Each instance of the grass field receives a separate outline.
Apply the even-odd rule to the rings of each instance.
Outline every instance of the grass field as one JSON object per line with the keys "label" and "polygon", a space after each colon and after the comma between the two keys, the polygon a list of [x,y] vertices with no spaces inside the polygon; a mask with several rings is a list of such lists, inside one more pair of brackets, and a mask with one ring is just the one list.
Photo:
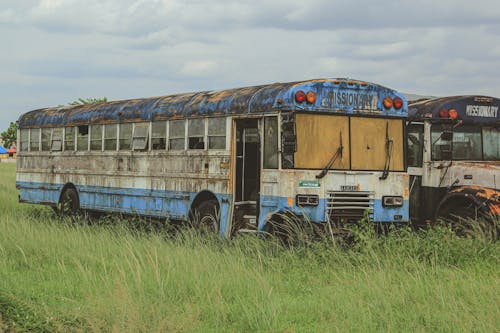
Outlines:
{"label": "grass field", "polygon": [[15,165],[0,164],[0,331],[27,332],[105,331],[118,332],[385,332],[500,332],[500,245],[487,239],[462,239],[442,227],[419,235],[403,229],[380,238],[367,231],[358,231],[356,245],[346,247],[326,241],[284,249],[273,241],[264,241],[252,236],[225,241],[187,231],[173,237],[162,231],[146,232],[126,225],[132,223],[111,219],[92,225],[55,218],[49,208],[17,204],[15,185]]}

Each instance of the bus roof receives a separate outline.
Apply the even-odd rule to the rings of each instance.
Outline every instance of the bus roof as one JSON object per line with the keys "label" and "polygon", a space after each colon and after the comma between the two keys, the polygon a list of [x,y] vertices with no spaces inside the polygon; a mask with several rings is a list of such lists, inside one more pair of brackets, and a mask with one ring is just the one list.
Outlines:
{"label": "bus roof", "polygon": [[[48,127],[65,125],[70,126],[97,123],[115,123],[175,119],[210,116],[254,114],[265,114],[279,110],[292,111],[332,112],[347,114],[373,114],[381,116],[407,117],[407,103],[404,95],[391,89],[376,84],[350,79],[318,79],[305,81],[285,83],[279,83],[218,91],[195,92],[148,98],[106,102],[97,104],[58,107],[39,109],[25,113],[18,119],[19,127]],[[306,102],[298,103],[295,99],[295,93],[300,90],[306,93],[312,90],[316,95],[316,101],[310,104]],[[403,106],[398,110],[391,108],[387,110],[382,106],[383,100],[387,96],[393,98],[400,97],[403,101]]]}
{"label": "bus roof", "polygon": [[[495,97],[467,95],[468,96],[452,96],[437,98],[426,99],[409,103],[409,111],[408,116],[410,120],[437,119],[450,119],[445,115],[452,109],[456,110],[458,120],[465,124],[483,124],[500,125],[500,115],[498,111],[500,104],[500,99]],[[445,109],[444,115],[439,114]]]}

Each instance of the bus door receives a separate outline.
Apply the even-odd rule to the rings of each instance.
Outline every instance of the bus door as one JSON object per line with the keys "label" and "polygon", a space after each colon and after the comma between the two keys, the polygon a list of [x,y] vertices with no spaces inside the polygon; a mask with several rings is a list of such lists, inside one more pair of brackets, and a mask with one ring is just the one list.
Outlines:
{"label": "bus door", "polygon": [[411,123],[407,125],[407,159],[408,173],[410,176],[410,219],[414,222],[419,222],[423,216],[421,216],[423,195],[422,190],[423,163],[424,157],[424,125],[420,123]]}
{"label": "bus door", "polygon": [[254,118],[252,119],[235,119],[236,129],[235,143],[236,151],[235,176],[235,205],[233,230],[238,229],[256,229],[259,203],[261,162],[261,142],[259,134],[259,119]]}

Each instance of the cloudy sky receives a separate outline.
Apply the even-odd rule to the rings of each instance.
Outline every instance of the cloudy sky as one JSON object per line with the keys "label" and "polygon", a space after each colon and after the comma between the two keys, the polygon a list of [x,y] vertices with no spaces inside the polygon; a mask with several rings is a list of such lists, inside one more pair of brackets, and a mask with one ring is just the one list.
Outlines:
{"label": "cloudy sky", "polygon": [[247,1],[227,0],[0,0],[0,33],[2,49],[0,53],[0,131],[4,129],[22,113],[33,109],[67,103],[81,97],[106,97],[112,100],[163,95],[187,91],[212,90],[268,83],[317,78],[349,77],[378,83],[405,92],[436,95],[464,94],[469,93],[500,96],[500,2],[496,0],[415,0],[411,1],[335,0],[253,0]]}

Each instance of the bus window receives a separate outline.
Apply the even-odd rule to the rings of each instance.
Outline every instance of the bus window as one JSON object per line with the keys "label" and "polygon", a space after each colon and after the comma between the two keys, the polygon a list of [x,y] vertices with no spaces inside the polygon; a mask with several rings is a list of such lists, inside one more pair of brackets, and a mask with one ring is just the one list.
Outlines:
{"label": "bus window", "polygon": [[[467,127],[458,127],[453,130],[452,154],[452,158],[456,160],[482,160],[482,151],[481,132],[479,128]],[[446,160],[451,159],[445,154],[450,148],[450,142],[442,139],[440,134],[444,131],[441,125],[434,125],[431,130],[432,150],[432,160]]]}
{"label": "bus window", "polygon": [[77,150],[80,151],[87,151],[88,149],[88,132],[89,126],[87,125],[82,125],[77,127]]}
{"label": "bus window", "polygon": [[62,149],[62,128],[54,128],[52,133],[51,148],[52,151],[61,151]]}
{"label": "bus window", "polygon": [[226,118],[208,118],[208,149],[225,149],[226,139]]}
{"label": "bus window", "polygon": [[75,128],[73,127],[66,127],[65,129],[64,148],[65,151],[74,151],[75,147]]}
{"label": "bus window", "polygon": [[158,122],[153,122],[152,125],[152,132],[151,145],[153,150],[162,150],[166,149],[166,121],[160,121]]}
{"label": "bus window", "polygon": [[101,125],[93,125],[92,124],[91,129],[90,150],[98,150],[98,151],[102,150],[102,142],[103,126]]}
{"label": "bus window", "polygon": [[40,129],[31,129],[30,138],[30,151],[39,151],[40,149]]}
{"label": "bus window", "polygon": [[185,148],[185,121],[183,120],[176,120],[174,121],[170,121],[169,126],[169,148],[172,150],[184,150]]}
{"label": "bus window", "polygon": [[107,124],[105,125],[104,126],[104,150],[111,151],[112,151],[116,150],[117,146],[117,125],[115,124]]}
{"label": "bus window", "polygon": [[189,119],[188,124],[188,149],[204,149],[205,145],[204,144],[204,127],[205,119]]}
{"label": "bus window", "polygon": [[28,151],[29,143],[29,129],[21,129],[20,132],[20,151]]}
{"label": "bus window", "polygon": [[498,128],[483,128],[483,142],[484,160],[500,160],[500,136]]}
{"label": "bus window", "polygon": [[41,132],[42,138],[42,151],[50,151],[51,145],[51,135],[52,129],[50,128],[42,128],[42,134]]}
{"label": "bus window", "polygon": [[149,123],[138,123],[140,124],[135,124],[133,132],[133,143],[132,141],[133,150],[147,150],[148,148],[149,134]]}
{"label": "bus window", "polygon": [[124,124],[120,124],[119,127],[119,150],[129,150],[131,149],[132,137],[132,124],[130,123],[126,123]]}
{"label": "bus window", "polygon": [[407,142],[408,146],[408,157],[407,159],[409,167],[422,167],[423,161],[423,125],[419,124],[410,124],[407,128],[408,134],[408,138]]}
{"label": "bus window", "polygon": [[277,117],[264,117],[264,154],[263,167],[269,169],[278,169],[278,124]]}
{"label": "bus window", "polygon": [[482,160],[482,152],[481,133],[479,129],[472,129],[462,128],[456,128],[453,133],[453,154],[452,152],[453,159],[462,160]]}

